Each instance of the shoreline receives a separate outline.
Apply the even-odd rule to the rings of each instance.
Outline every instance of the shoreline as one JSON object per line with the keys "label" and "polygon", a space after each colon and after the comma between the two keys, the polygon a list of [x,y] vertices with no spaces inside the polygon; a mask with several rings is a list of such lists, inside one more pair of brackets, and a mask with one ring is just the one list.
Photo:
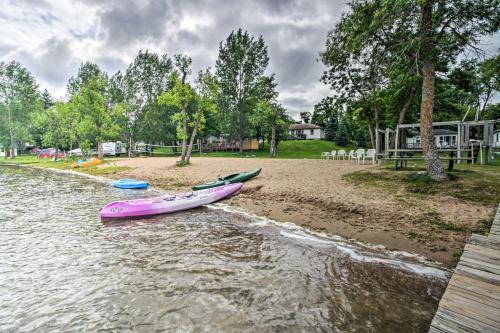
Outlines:
{"label": "shoreline", "polygon": [[[234,214],[241,215],[257,223],[272,224],[283,229],[287,233],[287,237],[298,238],[302,238],[314,242],[336,243],[336,247],[361,261],[365,261],[381,263],[396,267],[411,273],[446,280],[450,278],[452,271],[441,263],[430,259],[417,253],[395,250],[391,250],[383,245],[370,243],[351,238],[351,239],[334,234],[326,233],[320,230],[314,230],[292,222],[274,220],[267,217],[260,216],[251,211],[241,207],[233,205],[227,203],[227,200],[207,205],[207,208],[212,209],[220,210]],[[12,163],[0,163],[2,165],[40,169],[44,169],[61,174],[69,174],[74,176],[88,178],[103,183],[111,185],[113,178],[106,177],[89,174],[77,171]],[[158,195],[167,194],[167,191],[150,186],[146,191]],[[386,257],[378,257],[382,255]]]}
{"label": "shoreline", "polygon": [[240,194],[225,201],[229,205],[242,208],[255,214],[275,221],[292,223],[313,231],[382,246],[391,251],[402,251],[417,254],[450,268],[456,265],[455,253],[463,248],[471,232],[456,232],[452,230],[427,231],[431,234],[426,240],[411,237],[413,229],[417,233],[423,230],[423,221],[429,218],[429,212],[439,214],[444,221],[463,226],[470,230],[482,219],[487,219],[492,214],[488,207],[447,197],[440,197],[434,202],[429,202],[425,198],[409,203],[401,198],[400,189],[395,188],[392,193],[355,184],[343,178],[346,174],[367,169],[376,173],[377,167],[370,164],[358,165],[351,161],[338,160],[334,161],[303,159],[277,159],[193,157],[191,166],[175,167],[176,158],[168,157],[144,157],[114,161],[99,167],[105,168],[108,166],[127,167],[126,170],[107,175],[110,179],[137,178],[149,181],[151,185],[165,191],[176,192],[190,191],[191,186],[211,181],[221,176],[237,172],[253,170],[262,167],[262,172],[258,177],[246,182]]}
{"label": "shoreline", "polygon": [[[60,172],[84,176],[106,182],[122,178],[136,178],[149,181],[151,191],[157,193],[190,191],[191,186],[214,180],[218,177],[237,172],[263,168],[259,176],[247,182],[239,195],[225,200],[224,204],[243,210],[258,217],[281,223],[300,226],[313,234],[334,237],[338,236],[348,241],[366,243],[370,246],[381,247],[388,251],[415,254],[448,268],[454,268],[456,264],[455,253],[462,250],[471,233],[480,221],[488,218],[491,213],[489,207],[445,196],[436,196],[436,200],[431,200],[427,197],[404,199],[401,189],[396,188],[386,191],[347,180],[344,176],[357,171],[367,171],[376,175],[379,169],[371,164],[358,165],[351,161],[338,160],[334,161],[305,159],[284,159],[201,157],[194,157],[190,166],[175,167],[176,158],[170,157],[141,158],[109,160],[95,169],[96,173],[71,170],[29,164],[3,163],[29,167],[50,169]],[[426,221],[437,216],[442,221],[463,227],[466,231],[442,230],[428,227],[432,222]],[[427,237],[412,237],[415,233]]]}

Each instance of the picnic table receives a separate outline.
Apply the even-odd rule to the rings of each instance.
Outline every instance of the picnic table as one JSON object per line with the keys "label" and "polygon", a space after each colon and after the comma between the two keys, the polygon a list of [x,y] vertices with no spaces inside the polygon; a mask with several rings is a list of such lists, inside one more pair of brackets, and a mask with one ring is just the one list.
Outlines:
{"label": "picnic table", "polygon": [[[423,156],[419,157],[415,157],[416,153],[420,153],[424,150],[416,148],[410,149],[389,149],[385,151],[390,155],[382,158],[382,160],[395,161],[396,165],[396,170],[402,169],[402,168],[407,166],[407,162],[410,160],[426,160]],[[452,171],[454,167],[454,162],[462,160],[468,161],[470,158],[456,157],[457,148],[442,148],[437,151],[442,152],[448,153],[449,157],[441,157],[440,155],[440,160],[448,160],[448,171]],[[462,152],[470,151],[470,149],[465,149],[467,150],[462,150]],[[395,154],[392,157],[391,154]]]}

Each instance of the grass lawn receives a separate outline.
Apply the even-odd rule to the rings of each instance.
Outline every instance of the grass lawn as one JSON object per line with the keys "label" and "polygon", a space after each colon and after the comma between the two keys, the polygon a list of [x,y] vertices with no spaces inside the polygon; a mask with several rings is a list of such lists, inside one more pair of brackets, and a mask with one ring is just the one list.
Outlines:
{"label": "grass lawn", "polygon": [[[322,152],[343,149],[347,151],[350,149],[357,149],[353,146],[341,147],[332,142],[324,140],[287,140],[279,143],[277,151],[277,158],[290,159],[320,159]],[[238,152],[219,152],[203,153],[202,156],[213,157],[246,157],[269,158],[269,143],[265,143],[263,151],[247,152],[240,153]],[[199,153],[193,153],[193,156],[199,156]]]}
{"label": "grass lawn", "polygon": [[[70,165],[74,162],[71,160],[59,160],[55,162],[50,159],[39,159],[33,155],[20,155],[13,159],[0,159],[0,164],[11,164],[28,165],[36,167],[40,167],[57,169],[66,170],[72,170],[88,174],[95,175],[106,175],[111,174],[128,169],[127,167],[108,166],[102,167],[77,168],[73,169]],[[119,160],[116,158],[106,158],[104,161],[104,165],[115,160]]]}
{"label": "grass lawn", "polygon": [[[467,202],[494,207],[500,203],[500,160],[498,156],[491,164],[486,165],[456,164],[454,170],[450,172],[448,181],[438,182],[434,181],[425,174],[425,166],[424,161],[409,161],[407,167],[401,170],[395,170],[394,163],[384,162],[378,169],[360,171],[349,174],[343,177],[360,186],[374,187],[392,193],[400,190],[405,201],[411,202],[413,198],[428,200],[437,200],[436,196],[449,196]],[[429,219],[434,221],[441,228],[451,230],[459,227],[443,223],[430,211]],[[492,221],[481,221],[478,228],[473,232],[487,233]],[[448,163],[442,163],[446,167]]]}

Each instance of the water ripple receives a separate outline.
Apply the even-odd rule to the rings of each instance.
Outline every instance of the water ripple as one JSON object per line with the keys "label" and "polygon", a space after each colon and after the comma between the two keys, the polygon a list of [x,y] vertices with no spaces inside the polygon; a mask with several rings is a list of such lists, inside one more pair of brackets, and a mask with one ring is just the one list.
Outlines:
{"label": "water ripple", "polygon": [[170,332],[235,332],[315,331],[320,332],[422,332],[426,331],[446,282],[446,273],[417,263],[406,262],[350,244],[319,238],[299,230],[285,228],[219,209],[198,208],[189,212],[102,224],[98,217],[98,209],[109,201],[154,195],[150,192],[137,192],[114,189],[107,184],[76,176],[26,168],[0,167],[0,332],[39,331],[119,331],[124,330]]}

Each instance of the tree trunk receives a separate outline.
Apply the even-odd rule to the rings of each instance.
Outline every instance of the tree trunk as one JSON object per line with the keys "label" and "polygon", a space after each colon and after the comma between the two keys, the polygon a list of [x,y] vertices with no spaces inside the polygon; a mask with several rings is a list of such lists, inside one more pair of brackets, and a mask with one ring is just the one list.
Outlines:
{"label": "tree trunk", "polygon": [[270,154],[272,158],[275,158],[276,156],[276,126],[274,125],[272,125],[271,130],[271,135],[270,150]]}
{"label": "tree trunk", "polygon": [[243,139],[241,136],[239,139],[239,152],[242,153],[243,153]]}
{"label": "tree trunk", "polygon": [[131,158],[132,152],[132,135],[133,134],[129,133],[129,138],[128,142],[129,146],[128,149],[128,157]]}
{"label": "tree trunk", "polygon": [[[400,125],[404,123],[407,114],[411,106],[416,93],[416,88],[412,87],[408,96],[400,112],[398,120],[397,125]],[[394,134],[391,138],[390,143],[389,145],[391,149],[395,149],[395,136]]]}
{"label": "tree trunk", "polygon": [[371,121],[367,115],[365,114],[366,119],[368,127],[372,148],[375,148],[376,145],[374,131],[373,125]]}
{"label": "tree trunk", "polygon": [[55,153],[53,161],[55,161],[53,162],[57,161],[58,150],[58,146],[56,143],[55,148]]}
{"label": "tree trunk", "polygon": [[9,129],[10,141],[10,159],[14,159],[16,157],[14,143],[14,137],[13,133],[12,128]]}
{"label": "tree trunk", "polygon": [[103,159],[104,152],[103,151],[103,144],[102,142],[98,142],[98,156],[97,158],[101,160]]}
{"label": "tree trunk", "polygon": [[183,131],[184,133],[182,143],[182,149],[181,158],[180,162],[183,164],[186,163],[187,146],[188,128],[187,110],[187,106],[185,106],[182,111],[183,117]]}
{"label": "tree trunk", "polygon": [[375,111],[375,129],[374,133],[375,137],[375,149],[377,154],[380,153],[380,145],[379,130],[380,124],[379,117],[379,113],[377,108]]}
{"label": "tree trunk", "polygon": [[421,143],[424,157],[426,161],[426,169],[429,176],[433,179],[438,181],[447,179],[447,175],[441,164],[433,133],[433,112],[435,92],[435,69],[434,56],[435,48],[434,43],[431,39],[432,21],[432,9],[434,0],[425,0],[422,5],[422,19],[421,24],[422,44],[422,75],[423,79],[422,86],[422,95],[420,121],[420,131]]}
{"label": "tree trunk", "polygon": [[198,127],[199,127],[200,120],[198,119],[194,127],[190,138],[189,145],[187,151],[185,162],[185,163],[189,163],[192,152],[192,149],[195,137],[196,137]]}

